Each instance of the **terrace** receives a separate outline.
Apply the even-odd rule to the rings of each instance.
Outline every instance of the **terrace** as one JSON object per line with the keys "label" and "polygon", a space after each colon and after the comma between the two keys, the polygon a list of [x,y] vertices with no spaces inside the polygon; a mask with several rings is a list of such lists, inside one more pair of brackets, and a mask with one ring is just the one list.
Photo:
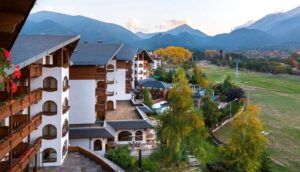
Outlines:
{"label": "terrace", "polygon": [[106,120],[110,121],[119,120],[138,120],[142,119],[141,117],[136,110],[136,107],[132,105],[130,101],[117,101],[117,109],[112,111],[107,111],[106,114]]}

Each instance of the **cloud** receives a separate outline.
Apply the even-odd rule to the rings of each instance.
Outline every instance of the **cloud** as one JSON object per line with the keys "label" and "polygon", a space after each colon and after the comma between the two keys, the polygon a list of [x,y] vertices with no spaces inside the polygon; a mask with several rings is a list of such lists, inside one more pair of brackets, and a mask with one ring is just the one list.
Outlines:
{"label": "cloud", "polygon": [[140,21],[134,18],[131,18],[126,22],[125,27],[134,32],[147,32],[150,31],[146,28],[148,27],[143,26],[140,22]]}
{"label": "cloud", "polygon": [[173,19],[165,21],[164,22],[160,24],[155,26],[156,29],[163,31],[171,29],[181,25],[186,24],[188,23],[186,19]]}

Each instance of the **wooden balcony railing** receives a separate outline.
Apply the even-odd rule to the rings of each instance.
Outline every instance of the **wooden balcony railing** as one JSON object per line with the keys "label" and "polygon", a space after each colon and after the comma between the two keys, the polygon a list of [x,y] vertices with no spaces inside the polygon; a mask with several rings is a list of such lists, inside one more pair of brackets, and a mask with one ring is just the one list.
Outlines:
{"label": "wooden balcony railing", "polygon": [[28,122],[24,124],[18,129],[14,131],[6,137],[4,139],[0,140],[0,159],[2,159],[6,154],[20,143],[21,143],[23,139],[24,139],[33,131],[42,123],[42,113],[38,113],[33,119]]}
{"label": "wooden balcony railing", "polygon": [[22,71],[21,71],[23,76],[29,78],[29,77],[31,78],[35,78],[41,76],[42,76],[42,64],[32,64],[28,67],[30,68],[22,69]]}
{"label": "wooden balcony railing", "polygon": [[98,80],[106,80],[106,73],[96,73],[95,75],[95,79]]}
{"label": "wooden balcony railing", "polygon": [[5,105],[0,106],[0,121],[1,121],[8,117],[17,113],[26,108],[27,108],[31,105],[36,103],[42,99],[42,88],[35,90],[21,98],[16,99],[12,100],[8,100],[8,101],[3,104]]}
{"label": "wooden balcony railing", "polygon": [[104,104],[97,103],[95,106],[96,113],[97,112],[101,112],[106,110],[106,103]]}
{"label": "wooden balcony railing", "polygon": [[96,95],[99,96],[105,96],[106,94],[106,88],[96,88]]}
{"label": "wooden balcony railing", "polygon": [[29,72],[30,76],[31,77],[33,77],[31,78],[42,76],[42,64],[33,64],[31,65],[30,66]]}
{"label": "wooden balcony railing", "polygon": [[28,165],[30,161],[39,151],[41,147],[41,138],[38,138],[32,146],[24,152],[20,158],[15,162],[10,170],[10,171],[15,172],[23,172],[23,171]]}

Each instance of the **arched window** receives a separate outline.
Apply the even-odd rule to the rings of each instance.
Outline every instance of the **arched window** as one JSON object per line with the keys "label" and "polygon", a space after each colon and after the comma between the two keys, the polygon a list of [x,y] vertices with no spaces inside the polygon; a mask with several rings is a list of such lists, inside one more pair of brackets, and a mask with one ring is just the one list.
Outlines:
{"label": "arched window", "polygon": [[56,139],[57,137],[57,130],[55,126],[49,124],[49,125],[44,126],[43,131],[42,129],[42,133],[43,135],[42,134],[43,139],[51,140],[52,139]]}
{"label": "arched window", "polygon": [[48,77],[44,79],[43,83],[43,87],[44,91],[57,91],[57,80],[55,78],[51,77]]}
{"label": "arched window", "polygon": [[57,106],[55,102],[51,101],[46,101],[43,105],[43,111],[44,115],[53,115],[57,114]]}
{"label": "arched window", "polygon": [[114,71],[114,66],[112,64],[108,64],[107,67],[107,71]]}
{"label": "arched window", "polygon": [[119,133],[118,136],[118,141],[132,141],[132,134],[130,132],[126,131],[123,131]]}
{"label": "arched window", "polygon": [[69,83],[69,81],[67,77],[65,76],[63,80],[63,91],[65,91],[69,89],[70,88]]}
{"label": "arched window", "polygon": [[48,148],[44,150],[42,154],[42,159],[43,163],[56,162],[57,160],[57,154],[55,150],[56,149],[50,148]]}
{"label": "arched window", "polygon": [[143,132],[141,131],[136,131],[135,136],[135,141],[142,141],[143,139]]}
{"label": "arched window", "polygon": [[142,68],[143,66],[143,64],[139,64],[139,68]]}
{"label": "arched window", "polygon": [[112,101],[107,101],[107,110],[114,110],[114,102]]}
{"label": "arched window", "polygon": [[63,104],[63,113],[66,113],[70,108],[69,103],[67,98],[65,98]]}
{"label": "arched window", "polygon": [[62,151],[63,151],[63,155],[64,157],[67,152],[68,148],[68,144],[67,140],[65,140]]}
{"label": "arched window", "polygon": [[63,137],[68,133],[69,127],[67,119],[65,119],[62,130],[62,135]]}
{"label": "arched window", "polygon": [[100,140],[96,140],[94,143],[94,151],[102,151],[102,141]]}

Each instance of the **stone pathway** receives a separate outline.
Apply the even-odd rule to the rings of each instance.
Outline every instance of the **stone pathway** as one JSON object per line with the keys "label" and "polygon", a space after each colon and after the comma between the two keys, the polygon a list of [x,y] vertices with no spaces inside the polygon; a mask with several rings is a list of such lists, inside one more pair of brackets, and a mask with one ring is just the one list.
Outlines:
{"label": "stone pathway", "polygon": [[56,167],[45,167],[39,168],[38,172],[104,172],[106,171],[102,169],[100,165],[97,164],[92,160],[77,152],[68,152],[67,156],[62,166]]}
{"label": "stone pathway", "polygon": [[191,170],[191,171],[200,172],[201,172],[200,164],[198,160],[192,155],[188,155],[188,162],[190,166]]}

